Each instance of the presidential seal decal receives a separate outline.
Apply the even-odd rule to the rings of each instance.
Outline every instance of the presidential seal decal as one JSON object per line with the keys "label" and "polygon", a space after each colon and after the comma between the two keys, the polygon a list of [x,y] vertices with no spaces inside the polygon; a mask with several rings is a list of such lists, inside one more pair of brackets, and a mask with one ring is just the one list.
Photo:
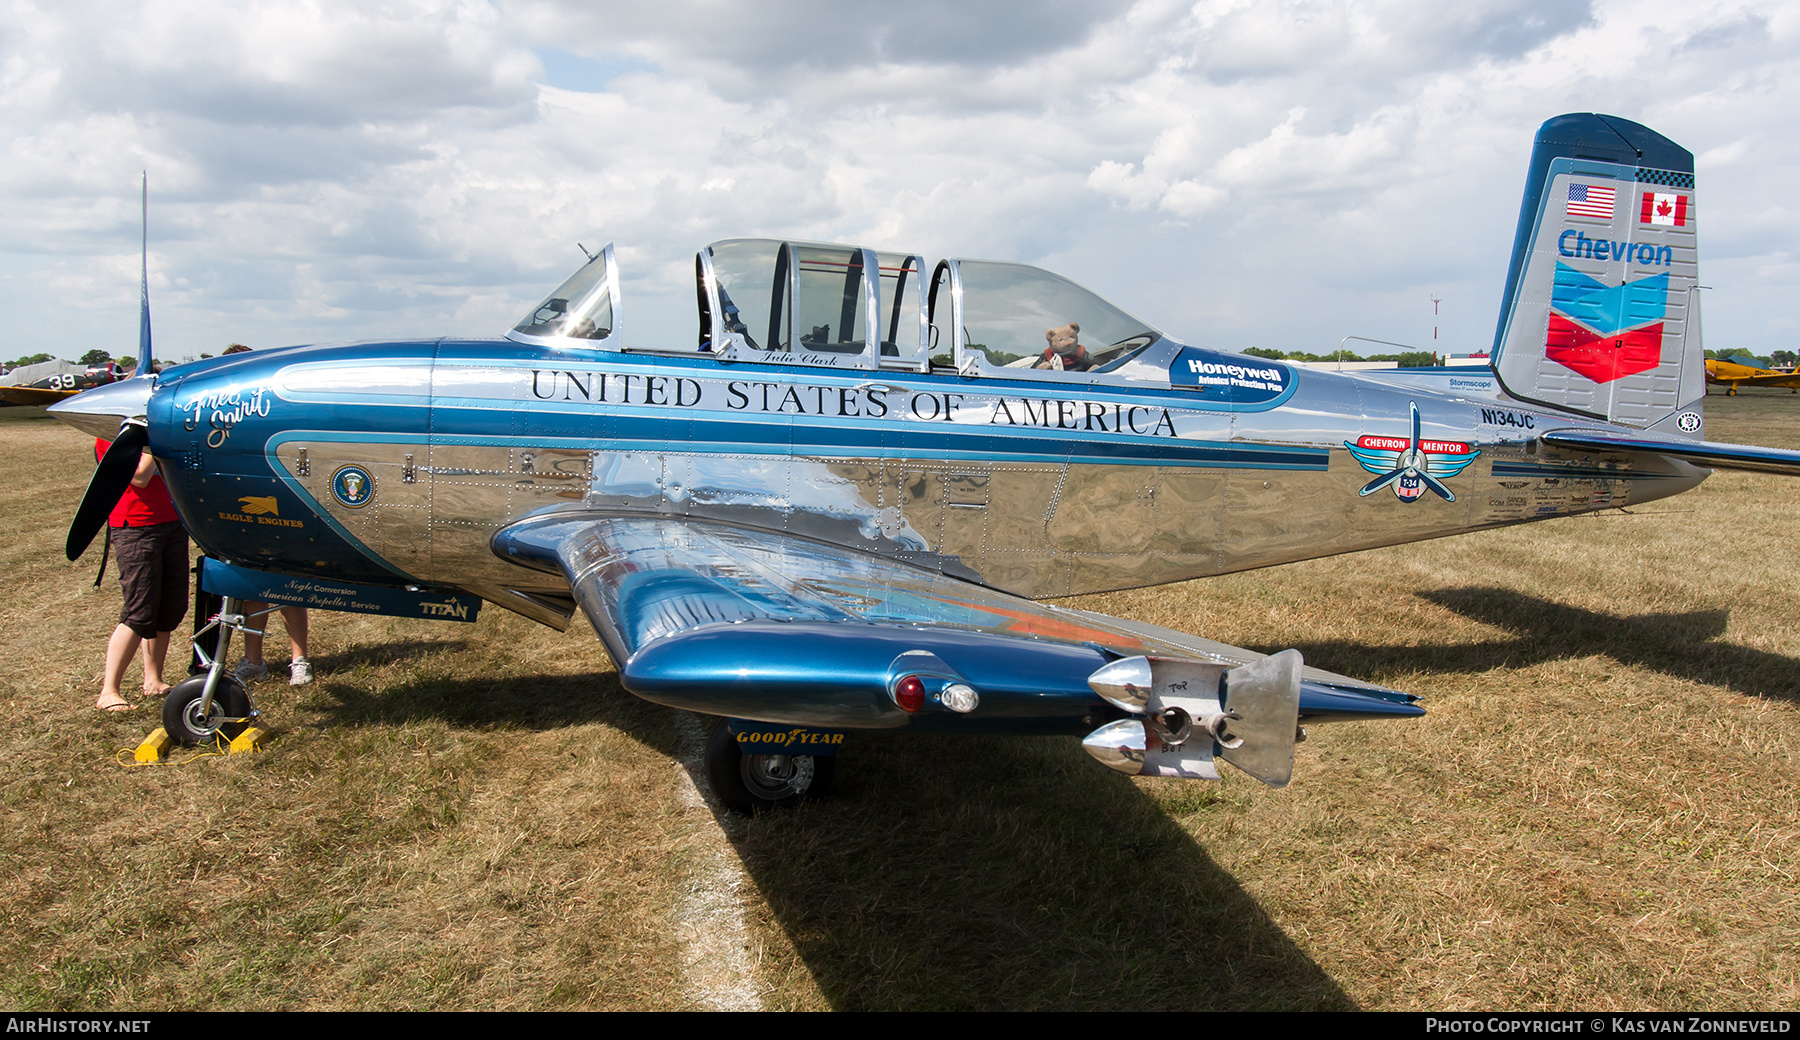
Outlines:
{"label": "presidential seal decal", "polygon": [[371,501],[375,492],[375,483],[373,478],[364,467],[356,465],[348,465],[338,468],[333,474],[331,480],[331,488],[333,495],[342,505],[352,508],[361,508]]}

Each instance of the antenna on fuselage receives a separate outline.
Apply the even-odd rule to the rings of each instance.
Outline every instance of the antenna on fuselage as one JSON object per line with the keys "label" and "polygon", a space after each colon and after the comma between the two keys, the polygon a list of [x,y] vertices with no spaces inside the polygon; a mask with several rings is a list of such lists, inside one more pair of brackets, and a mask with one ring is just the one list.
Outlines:
{"label": "antenna on fuselage", "polygon": [[585,246],[578,241],[577,245],[589,262],[591,262],[595,259],[595,255],[586,250]]}
{"label": "antenna on fuselage", "polygon": [[140,337],[137,376],[144,376],[153,373],[152,356],[152,340],[147,281],[147,169],[143,173],[142,196],[142,251]]}

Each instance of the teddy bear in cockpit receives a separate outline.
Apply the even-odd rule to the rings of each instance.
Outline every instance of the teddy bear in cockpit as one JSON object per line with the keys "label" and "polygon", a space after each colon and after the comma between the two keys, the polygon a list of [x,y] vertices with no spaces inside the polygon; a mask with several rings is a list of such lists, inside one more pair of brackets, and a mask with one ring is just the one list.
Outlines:
{"label": "teddy bear in cockpit", "polygon": [[1047,347],[1031,368],[1081,372],[1093,369],[1094,363],[1087,350],[1079,341],[1080,325],[1072,321],[1065,326],[1049,329],[1046,333]]}

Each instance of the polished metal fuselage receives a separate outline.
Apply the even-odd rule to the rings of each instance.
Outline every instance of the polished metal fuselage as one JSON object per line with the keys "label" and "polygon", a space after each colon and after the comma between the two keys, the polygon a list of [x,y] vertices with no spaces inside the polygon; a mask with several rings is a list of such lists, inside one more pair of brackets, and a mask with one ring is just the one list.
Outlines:
{"label": "polished metal fuselage", "polygon": [[[567,578],[496,554],[494,537],[509,525],[555,513],[688,517],[772,530],[858,549],[1033,599],[1146,586],[1647,501],[1694,487],[1708,472],[1658,455],[1545,451],[1535,437],[1559,426],[1596,424],[1503,399],[1484,373],[1385,380],[1292,368],[1281,398],[1247,406],[1155,381],[971,377],[948,371],[846,371],[800,365],[732,364],[707,355],[560,348],[503,340],[382,343],[283,349],[184,366],[162,375],[151,405],[151,442],[194,537],[213,555],[237,562],[326,578],[461,588],[555,624],[555,611],[533,611],[529,597],[567,597]],[[1373,473],[1350,452],[1357,443],[1480,452],[1470,465],[1441,482],[1453,496],[1368,488]],[[367,478],[363,493],[333,484]]]}

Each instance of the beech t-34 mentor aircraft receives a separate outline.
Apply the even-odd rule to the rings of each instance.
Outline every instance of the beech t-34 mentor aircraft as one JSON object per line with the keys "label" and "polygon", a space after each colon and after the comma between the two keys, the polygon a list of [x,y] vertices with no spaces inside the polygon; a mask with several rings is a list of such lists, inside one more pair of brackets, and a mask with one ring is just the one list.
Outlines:
{"label": "beech t-34 mentor aircraft", "polygon": [[[1490,368],[1334,374],[1177,342],[1067,279],[1023,264],[923,257],[838,244],[736,239],[713,243],[696,256],[697,342],[633,340],[613,248],[595,256],[500,340],[435,340],[298,347],[211,359],[94,391],[56,407],[58,418],[115,442],[70,533],[72,556],[87,544],[144,444],[156,457],[182,516],[209,558],[202,583],[226,597],[222,623],[242,626],[242,598],[467,618],[485,600],[562,629],[579,606],[616,662],[624,688],[651,701],[719,716],[705,766],[722,801],[744,811],[822,794],[847,730],[1080,735],[1095,758],[1126,773],[1215,779],[1220,758],[1277,787],[1289,781],[1299,723],[1422,715],[1410,695],[1303,666],[1296,650],[1265,656],[1179,632],[1043,604],[1045,598],[1164,583],[1659,499],[1696,487],[1716,465],[1800,473],[1800,454],[1703,441],[1704,358],[1697,319],[1694,174],[1691,153],[1644,127],[1615,117],[1576,113],[1543,124],[1532,157]],[[188,740],[245,723],[252,711],[218,657],[212,671],[171,693],[164,720]]]}

